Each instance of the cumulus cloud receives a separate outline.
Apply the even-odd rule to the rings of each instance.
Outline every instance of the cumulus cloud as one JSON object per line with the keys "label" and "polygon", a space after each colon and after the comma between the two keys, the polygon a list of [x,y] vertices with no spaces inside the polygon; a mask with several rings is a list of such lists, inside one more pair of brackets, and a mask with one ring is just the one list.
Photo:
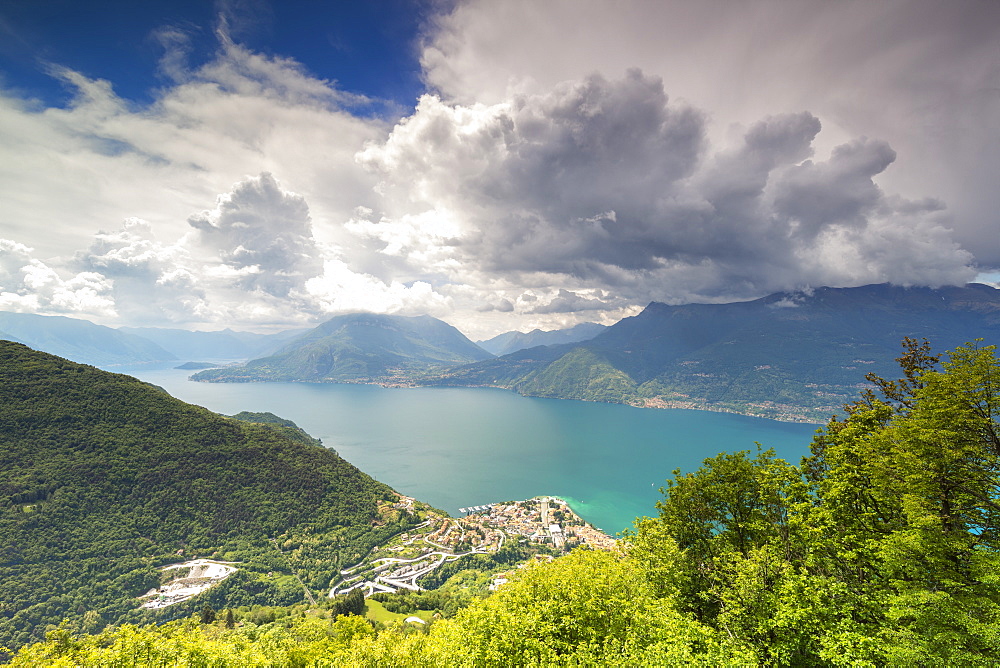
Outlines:
{"label": "cumulus cloud", "polygon": [[[534,282],[564,288],[560,297],[527,312],[577,312],[581,303],[567,297],[584,289],[605,289],[633,303],[651,299],[674,301],[745,297],[812,284],[850,285],[887,281],[914,284],[959,283],[972,278],[971,256],[950,239],[947,218],[938,203],[887,196],[874,181],[897,157],[885,142],[859,139],[835,148],[827,160],[808,160],[821,127],[819,119],[806,112],[769,117],[750,126],[737,147],[719,150],[705,142],[705,115],[686,106],[669,103],[661,79],[633,70],[614,82],[596,75],[561,85],[546,95],[522,95],[494,106],[449,104],[433,96],[424,97],[412,116],[400,122],[385,143],[369,145],[358,160],[379,174],[388,215],[365,231],[382,239],[397,255],[437,248],[437,264],[504,278],[513,283]],[[404,221],[416,210],[422,218],[454,221],[446,234],[428,234]]]}
{"label": "cumulus cloud", "polygon": [[[456,219],[463,233],[439,242],[465,249],[465,255],[475,255],[486,269],[590,274],[598,263],[648,267],[649,257],[622,246],[646,223],[633,213],[650,209],[695,166],[702,144],[703,123],[700,114],[686,107],[669,107],[661,82],[632,70],[624,79],[610,82],[597,75],[563,85],[547,95],[521,97],[492,107],[448,105],[432,95],[423,97],[414,114],[398,125],[384,145],[371,145],[358,159],[383,177],[380,187],[400,207],[431,207],[436,214]],[[399,225],[385,225],[384,235],[395,235]],[[615,244],[604,243],[613,235],[620,240]]]}
{"label": "cumulus cloud", "polygon": [[244,290],[259,290],[277,297],[288,297],[292,290],[301,289],[306,281],[322,272],[322,261],[313,236],[308,206],[302,196],[283,190],[271,174],[264,173],[238,183],[231,192],[219,197],[215,208],[189,217],[188,223],[198,231],[199,244],[233,271],[231,275],[242,283]]}
{"label": "cumulus cloud", "polygon": [[[167,50],[161,65],[173,83],[155,90],[153,102],[141,106],[118,97],[111,82],[91,78],[64,66],[52,66],[51,73],[65,84],[73,99],[64,107],[40,108],[37,103],[0,90],[0,183],[4,183],[0,225],[8,237],[30,242],[43,256],[69,255],[87,245],[94,230],[131,216],[148,220],[165,239],[184,234],[187,218],[246,174],[273,173],[290,182],[308,199],[312,216],[332,221],[345,221],[356,206],[373,204],[372,178],[354,162],[354,155],[367,141],[383,135],[384,122],[360,116],[346,108],[364,101],[341,92],[328,82],[312,77],[292,59],[262,55],[223,39],[215,58],[191,68],[185,60],[185,35],[179,29],[164,29],[156,35]],[[327,225],[318,231],[321,241],[338,242],[339,225]],[[57,233],[41,236],[34,231],[55,226]]]}
{"label": "cumulus cloud", "polygon": [[[568,326],[584,320],[614,321],[651,301],[725,301],[815,285],[847,286],[874,282],[937,285],[971,280],[973,257],[955,241],[952,212],[936,199],[900,194],[884,185],[897,167],[897,143],[862,137],[803,104],[737,118],[720,133],[717,108],[696,105],[675,68],[592,67],[554,79],[548,74],[534,81],[486,64],[481,88],[470,77],[471,50],[497,28],[479,22],[504,9],[463,2],[429,39],[425,57],[429,81],[439,89],[394,125],[356,113],[368,101],[337,90],[290,59],[256,53],[233,41],[238,31],[219,30],[219,52],[209,62],[191,65],[184,30],[163,28],[156,37],[165,50],[160,71],[168,82],[145,107],[118,98],[111,84],[62,67],[52,70],[76,95],[66,108],[46,108],[0,93],[0,225],[11,240],[0,246],[0,308],[85,313],[135,324],[238,326],[304,324],[333,313],[357,310],[437,315],[483,338],[505,329]],[[606,24],[613,35],[628,19],[611,17]],[[550,24],[529,22],[531,34]],[[552,8],[531,3],[541,17]]]}
{"label": "cumulus cloud", "polygon": [[421,55],[426,80],[443,99],[467,106],[499,103],[518,93],[547,91],[562,81],[580,79],[597,70],[611,75],[634,66],[662,77],[667,91],[712,115],[708,134],[718,145],[762,118],[806,108],[823,121],[824,131],[815,144],[819,155],[826,156],[832,148],[864,135],[885,140],[900,154],[900,161],[879,178],[884,188],[911,198],[935,195],[949,202],[955,239],[987,266],[1000,266],[1000,237],[995,232],[1000,190],[991,185],[1000,169],[1000,95],[1000,74],[995,47],[1000,38],[1000,3],[975,0],[887,0],[875,3],[763,0],[733,3],[727,0],[669,1],[629,6],[603,0],[506,1],[466,0],[439,17]]}
{"label": "cumulus cloud", "polygon": [[109,294],[114,300],[119,319],[130,324],[169,324],[211,321],[212,310],[201,269],[192,259],[182,240],[166,245],[157,240],[151,225],[146,221],[134,217],[125,220],[119,229],[109,232],[101,231],[97,233],[88,249],[75,254],[72,264],[103,277],[110,285]]}
{"label": "cumulus cloud", "polygon": [[481,313],[495,312],[506,313],[512,313],[515,309],[514,304],[508,299],[504,298],[499,300],[498,302],[489,303],[479,306],[476,310]]}
{"label": "cumulus cloud", "polygon": [[326,263],[323,275],[309,280],[306,285],[306,293],[315,300],[322,312],[328,313],[368,311],[406,315],[423,315],[448,316],[453,310],[453,305],[447,297],[435,291],[429,283],[418,281],[407,284],[397,281],[387,284],[371,275],[355,273],[342,262],[334,260]]}
{"label": "cumulus cloud", "polygon": [[[118,230],[97,233],[88,249],[75,255],[71,264],[85,276],[100,280],[109,303],[115,303],[119,320],[139,324],[163,324],[168,323],[248,326],[310,322],[330,313],[367,310],[391,313],[447,315],[452,309],[451,301],[424,281],[385,281],[352,269],[329,249],[323,250],[313,237],[308,206],[303,197],[284,189],[274,176],[266,173],[238,181],[228,192],[216,197],[216,207],[188,217],[192,230],[167,245],[158,240],[149,222],[136,218],[127,219]],[[22,264],[39,261],[29,259],[30,249],[15,247]]]}
{"label": "cumulus cloud", "polygon": [[593,297],[589,297],[579,293],[564,289],[560,289],[555,297],[547,303],[535,306],[527,312],[534,314],[565,313],[572,313],[584,311],[601,311],[608,310],[611,305],[608,301]]}
{"label": "cumulus cloud", "polygon": [[0,309],[19,312],[34,312],[43,311],[60,314],[78,314],[94,316],[110,316],[114,314],[114,302],[110,295],[111,283],[103,276],[94,272],[82,272],[66,275],[33,257],[33,249],[12,240],[0,239]]}

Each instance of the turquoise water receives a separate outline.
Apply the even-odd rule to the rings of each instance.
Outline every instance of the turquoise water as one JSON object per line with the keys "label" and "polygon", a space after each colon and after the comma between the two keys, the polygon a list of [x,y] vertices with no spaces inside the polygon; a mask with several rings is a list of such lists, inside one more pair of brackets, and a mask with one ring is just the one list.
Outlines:
{"label": "turquoise water", "polygon": [[629,527],[636,516],[655,515],[660,488],[676,467],[691,472],[706,458],[725,450],[755,449],[755,440],[795,464],[805,454],[816,425],[791,424],[730,414],[688,410],[657,410],[598,403],[528,398],[503,390],[459,388],[398,389],[364,385],[283,383],[219,384],[188,382],[190,372],[171,369],[132,369],[127,372],[163,387],[176,397],[227,415],[243,411],[268,411],[293,421],[356,466],[399,491],[454,514],[462,507],[549,494],[565,498],[582,517],[612,534]]}

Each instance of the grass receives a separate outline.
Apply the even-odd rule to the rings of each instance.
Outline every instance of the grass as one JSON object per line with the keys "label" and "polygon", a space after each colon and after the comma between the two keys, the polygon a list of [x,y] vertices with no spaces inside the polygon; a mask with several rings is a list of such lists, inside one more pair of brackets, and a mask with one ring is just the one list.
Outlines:
{"label": "grass", "polygon": [[366,601],[366,617],[372,620],[388,624],[399,622],[403,622],[407,617],[416,616],[426,621],[431,621],[434,611],[418,610],[411,614],[394,613],[386,610],[381,602],[370,599]]}

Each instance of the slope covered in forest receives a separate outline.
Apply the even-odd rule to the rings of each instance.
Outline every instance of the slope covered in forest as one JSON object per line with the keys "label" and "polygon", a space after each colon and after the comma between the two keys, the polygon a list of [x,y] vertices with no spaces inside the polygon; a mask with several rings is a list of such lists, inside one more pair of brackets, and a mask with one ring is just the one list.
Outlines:
{"label": "slope covered in forest", "polygon": [[577,550],[553,561],[514,571],[493,595],[419,629],[400,627],[375,629],[359,616],[325,614],[323,609],[266,619],[246,614],[237,626],[195,618],[158,627],[126,628],[96,636],[75,636],[67,629],[54,631],[46,642],[23,649],[13,665],[34,667],[58,659],[69,665],[120,665],[139,655],[165,666],[326,665],[406,668],[499,666],[995,666],[1000,664],[1000,509],[994,501],[1000,496],[1000,365],[993,347],[964,346],[941,360],[920,342],[906,340],[899,380],[874,379],[874,389],[850,404],[813,439],[812,454],[798,465],[778,459],[769,451],[724,454],[708,459],[698,471],[674,472],[654,517],[641,519],[616,551]]}
{"label": "slope covered in forest", "polygon": [[289,438],[292,427],[233,420],[182,402],[135,378],[103,371],[32,350],[21,344],[0,341],[0,645],[16,646],[42,637],[47,627],[67,618],[75,629],[96,630],[109,623],[150,618],[137,610],[137,597],[160,583],[159,566],[202,555],[240,563],[240,571],[210,593],[209,600],[234,605],[246,603],[290,603],[303,599],[305,589],[318,592],[325,589],[341,565],[353,561],[392,534],[416,522],[412,515],[391,509],[397,495],[329,450],[299,435]]}

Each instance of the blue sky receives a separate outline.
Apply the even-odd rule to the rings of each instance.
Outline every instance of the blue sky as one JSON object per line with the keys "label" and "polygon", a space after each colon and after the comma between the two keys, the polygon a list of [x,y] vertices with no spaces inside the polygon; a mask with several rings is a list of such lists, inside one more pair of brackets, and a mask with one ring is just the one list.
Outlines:
{"label": "blue sky", "polygon": [[150,1],[104,0],[83,3],[74,0],[13,0],[0,9],[5,84],[54,105],[64,104],[69,99],[64,86],[47,74],[46,65],[51,62],[71,67],[88,76],[112,81],[119,96],[144,103],[152,100],[152,87],[157,86],[160,60],[164,50],[155,35],[166,27],[178,29],[190,38],[191,60],[206,61],[218,47],[215,35],[220,15],[227,18],[228,29],[241,43],[263,53],[293,57],[319,78],[336,81],[343,90],[411,107],[423,88],[420,75],[419,52],[420,29],[430,15],[427,2],[408,0],[375,0],[363,2],[296,2],[277,5],[265,2],[217,3],[187,0]]}
{"label": "blue sky", "polygon": [[108,324],[265,329],[313,323],[346,310],[435,315],[482,339],[508,329],[559,328],[585,321],[609,323],[657,302],[748,300],[775,291],[886,282],[908,285],[958,284],[1000,271],[1000,188],[1000,3],[983,0],[886,0],[877,3],[765,0],[666,0],[657,3],[602,0],[463,0],[455,2],[81,2],[10,0],[0,10],[0,309],[81,317]]}

